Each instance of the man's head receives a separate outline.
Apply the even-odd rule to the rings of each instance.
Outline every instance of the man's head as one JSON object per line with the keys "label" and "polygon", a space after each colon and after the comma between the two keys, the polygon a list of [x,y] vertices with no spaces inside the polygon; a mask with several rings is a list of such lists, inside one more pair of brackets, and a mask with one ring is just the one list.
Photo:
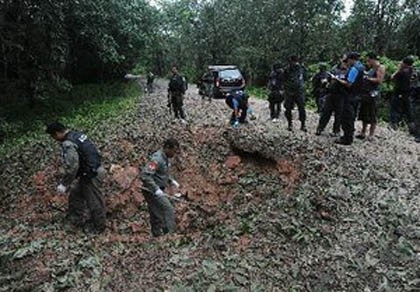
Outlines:
{"label": "man's head", "polygon": [[352,52],[347,55],[347,59],[348,65],[352,66],[353,65],[358,61],[359,61],[360,57],[360,54],[356,52]]}
{"label": "man's head", "polygon": [[51,137],[57,141],[61,142],[65,140],[65,136],[67,132],[67,128],[62,124],[56,121],[48,125],[47,124],[46,133],[50,135],[51,135]]}
{"label": "man's head", "polygon": [[340,63],[340,68],[345,69],[349,68],[348,67],[348,61],[347,57],[343,59],[342,59]]}
{"label": "man's head", "polygon": [[372,53],[367,54],[367,64],[369,67],[373,67],[378,61],[378,58],[376,54],[371,52]]}
{"label": "man's head", "polygon": [[171,70],[173,74],[177,74],[178,73],[178,69],[177,65],[173,65]]}
{"label": "man's head", "polygon": [[179,154],[180,146],[177,140],[173,138],[169,138],[164,142],[163,149],[167,157],[170,158],[174,157],[178,152]]}
{"label": "man's head", "polygon": [[414,63],[414,59],[412,57],[408,56],[409,57],[405,57],[402,62],[404,66],[405,65],[407,67],[411,67]]}
{"label": "man's head", "polygon": [[289,63],[295,65],[293,64],[297,64],[299,63],[299,59],[297,55],[293,55],[289,57]]}

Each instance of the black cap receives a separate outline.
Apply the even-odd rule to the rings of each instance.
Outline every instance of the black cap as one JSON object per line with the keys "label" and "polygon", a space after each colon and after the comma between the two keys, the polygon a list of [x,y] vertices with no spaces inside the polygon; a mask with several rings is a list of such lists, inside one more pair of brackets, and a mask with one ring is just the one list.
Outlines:
{"label": "black cap", "polygon": [[357,52],[350,52],[347,56],[348,59],[357,60],[359,60],[360,56],[361,55]]}
{"label": "black cap", "polygon": [[403,60],[403,63],[407,65],[412,66],[414,62],[414,59],[412,57],[408,56],[409,57],[405,57]]}
{"label": "black cap", "polygon": [[47,124],[46,133],[52,135],[58,132],[63,132],[67,129],[66,128],[62,123],[56,121],[52,123],[48,125]]}
{"label": "black cap", "polygon": [[292,55],[289,57],[289,61],[292,62],[299,62],[299,57],[296,55]]}
{"label": "black cap", "polygon": [[371,52],[367,54],[367,58],[369,59],[378,60],[378,57],[375,53]]}

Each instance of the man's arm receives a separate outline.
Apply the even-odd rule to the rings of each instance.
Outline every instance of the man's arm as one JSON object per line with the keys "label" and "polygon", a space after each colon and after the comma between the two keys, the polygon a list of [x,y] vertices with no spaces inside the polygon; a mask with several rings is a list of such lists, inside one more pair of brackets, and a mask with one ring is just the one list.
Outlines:
{"label": "man's arm", "polygon": [[346,80],[339,79],[337,76],[332,76],[332,78],[347,88],[350,88],[352,85],[356,80],[358,74],[359,74],[358,70],[354,67],[353,66],[350,70],[350,71]]}
{"label": "man's arm", "polygon": [[65,186],[65,187],[69,187],[73,181],[74,181],[77,175],[79,167],[79,156],[77,150],[77,145],[70,141],[64,141],[62,146],[63,146],[64,169],[65,171],[63,179],[62,178],[61,184]]}
{"label": "man's arm", "polygon": [[368,77],[367,80],[368,80],[375,83],[380,84],[382,83],[385,77],[385,73],[386,71],[385,66],[381,65],[378,69],[377,72],[377,76],[374,78],[372,78]]}

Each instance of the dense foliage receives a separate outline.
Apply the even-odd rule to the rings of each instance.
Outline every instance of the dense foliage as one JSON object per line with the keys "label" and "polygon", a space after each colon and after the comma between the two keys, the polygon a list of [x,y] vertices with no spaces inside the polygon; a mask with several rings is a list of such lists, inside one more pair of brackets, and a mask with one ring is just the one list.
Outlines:
{"label": "dense foliage", "polygon": [[182,65],[186,73],[197,77],[208,63],[234,63],[240,66],[246,74],[250,82],[263,83],[271,64],[277,60],[284,63],[289,55],[298,54],[308,64],[336,59],[340,54],[353,50],[364,51],[374,51],[384,56],[399,60],[408,55],[419,55],[419,22],[420,0],[399,1],[385,0],[356,0],[349,16],[345,21],[342,17],[344,6],[342,0],[318,0],[314,1],[302,0],[287,0],[283,1],[265,0],[261,1],[243,0],[196,1],[181,0],[177,1],[164,1],[161,10],[164,16],[161,21],[165,32],[167,61],[177,61]]}
{"label": "dense foliage", "polygon": [[38,100],[53,97],[58,89],[67,93],[75,83],[100,82],[122,77],[130,69],[139,74],[151,70],[159,75],[167,75],[172,64],[178,64],[191,81],[196,81],[209,63],[233,63],[239,65],[250,84],[264,85],[271,64],[275,61],[284,62],[289,55],[298,54],[306,64],[335,60],[341,54],[350,50],[373,51],[398,61],[408,54],[419,55],[419,22],[420,0],[355,0],[349,18],[343,19],[344,4],[342,0],[286,0],[282,1],[266,0],[259,1],[251,0],[204,0],[200,1],[182,0],[172,1],[120,0],[52,1],[22,0],[0,0],[0,102],[27,101],[32,108]]}
{"label": "dense foliage", "polygon": [[121,76],[144,56],[150,54],[154,39],[154,29],[157,16],[157,11],[143,0],[122,0],[114,1],[92,0],[77,1],[57,0],[47,0],[43,1],[31,0],[16,1],[12,0],[0,0],[0,47],[1,51],[0,72],[0,93],[4,100],[15,99],[19,97],[25,97],[29,99],[32,106],[37,98],[49,97],[51,89],[56,87],[68,91],[73,83],[102,81]]}

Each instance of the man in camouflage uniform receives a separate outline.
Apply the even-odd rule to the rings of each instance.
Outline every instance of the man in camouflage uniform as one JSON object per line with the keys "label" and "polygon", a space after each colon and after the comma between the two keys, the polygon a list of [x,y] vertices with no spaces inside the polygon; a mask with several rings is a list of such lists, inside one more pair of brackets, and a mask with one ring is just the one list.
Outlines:
{"label": "man in camouflage uniform", "polygon": [[175,219],[175,211],[165,192],[165,190],[171,185],[179,189],[179,185],[169,174],[169,168],[170,166],[169,159],[174,157],[179,151],[179,143],[174,139],[172,138],[165,141],[162,149],[154,153],[147,164],[143,169],[141,173],[141,178],[143,185],[143,194],[148,204],[150,219],[151,229],[153,236],[157,237],[167,233],[174,233],[176,228]]}
{"label": "man in camouflage uniform", "polygon": [[[65,174],[57,188],[57,192],[63,194],[70,190],[69,201],[68,214],[67,218],[74,224],[80,227],[85,227],[95,233],[100,233],[104,231],[106,211],[104,199],[100,190],[100,186],[104,177],[105,171],[101,166],[101,158],[94,144],[89,140],[85,134],[69,130],[62,123],[55,122],[47,126],[46,132],[51,135],[52,138],[61,143]],[[92,224],[85,224],[89,222],[85,216],[87,210],[89,211]]]}
{"label": "man in camouflage uniform", "polygon": [[174,114],[176,119],[181,118],[183,122],[186,117],[183,107],[183,103],[184,95],[186,91],[187,87],[186,80],[183,76],[180,75],[176,66],[173,66],[172,71],[173,74],[170,80],[168,87],[168,92],[169,96],[168,105],[172,107]]}

